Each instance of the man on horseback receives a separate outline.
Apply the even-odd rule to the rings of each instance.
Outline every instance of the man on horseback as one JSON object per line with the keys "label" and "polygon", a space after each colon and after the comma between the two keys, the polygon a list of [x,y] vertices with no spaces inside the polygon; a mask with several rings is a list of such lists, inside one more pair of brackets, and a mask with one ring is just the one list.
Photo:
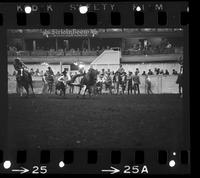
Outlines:
{"label": "man on horseback", "polygon": [[28,72],[28,68],[23,62],[23,61],[18,58],[15,59],[13,64],[15,69],[18,73],[19,74],[21,74],[22,75],[24,71]]}
{"label": "man on horseback", "polygon": [[14,67],[17,72],[16,78],[17,84],[17,93],[19,93],[20,88],[21,90],[21,92],[20,93],[22,97],[22,87],[24,87],[26,89],[27,93],[28,96],[29,92],[29,85],[31,86],[32,90],[33,94],[34,93],[33,91],[32,78],[31,74],[28,72],[28,68],[23,62],[23,61],[18,58],[16,58],[13,63]]}

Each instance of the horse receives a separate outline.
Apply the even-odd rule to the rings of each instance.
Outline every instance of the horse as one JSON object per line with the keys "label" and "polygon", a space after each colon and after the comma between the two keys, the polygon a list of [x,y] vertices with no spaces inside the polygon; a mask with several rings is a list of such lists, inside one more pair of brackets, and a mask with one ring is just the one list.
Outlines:
{"label": "horse", "polygon": [[[84,92],[83,96],[85,96],[87,89],[90,97],[92,92],[92,88],[96,88],[96,84],[98,72],[97,70],[91,68],[87,73],[80,74],[76,75],[72,78],[70,82],[66,83],[70,86],[77,86],[79,87],[79,91],[78,94],[79,96],[84,86],[86,86]],[[79,84],[72,83],[76,80],[77,76],[78,77],[82,77]]]}
{"label": "horse", "polygon": [[31,87],[33,95],[34,93],[32,81],[32,77],[31,74],[27,71],[23,69],[22,69],[20,70],[19,70],[16,76],[17,85],[17,89],[20,89],[20,96],[22,96],[23,88],[25,88],[25,89],[28,97],[29,93],[29,86]]}

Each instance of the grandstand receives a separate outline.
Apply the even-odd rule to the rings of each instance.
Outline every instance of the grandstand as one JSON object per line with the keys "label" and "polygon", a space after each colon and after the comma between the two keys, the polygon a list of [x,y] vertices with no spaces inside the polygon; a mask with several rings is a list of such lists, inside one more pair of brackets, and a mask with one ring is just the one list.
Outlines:
{"label": "grandstand", "polygon": [[[140,65],[141,70],[146,70],[150,65],[153,69],[158,66],[165,66],[170,71],[173,69],[179,70],[179,65],[178,60],[183,54],[183,29],[153,29],[146,28],[144,29],[47,29],[28,29],[24,30],[20,29],[16,30],[8,30],[8,64],[12,64],[13,60],[16,56],[20,57],[27,65],[31,65],[32,68],[44,62],[54,66],[56,70],[61,68],[57,66],[61,63],[64,65],[70,65],[72,70],[76,69],[73,64],[78,61],[85,64],[86,69],[100,57],[102,53],[114,47],[120,48],[121,54],[120,63],[124,64],[126,70],[130,70]],[[100,60],[105,63],[109,62],[106,58]],[[9,73],[13,73],[11,65],[9,68]],[[115,61],[116,65],[119,62]]]}

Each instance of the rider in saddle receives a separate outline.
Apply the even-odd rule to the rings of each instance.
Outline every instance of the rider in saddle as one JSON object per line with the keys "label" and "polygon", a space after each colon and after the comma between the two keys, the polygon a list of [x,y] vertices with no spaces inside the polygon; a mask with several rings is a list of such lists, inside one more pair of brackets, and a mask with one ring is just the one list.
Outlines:
{"label": "rider in saddle", "polygon": [[53,76],[54,74],[54,73],[50,66],[49,65],[47,72],[46,70],[47,74],[48,75],[49,75]]}
{"label": "rider in saddle", "polygon": [[28,72],[28,68],[23,62],[23,61],[18,58],[15,59],[13,64],[15,69],[18,73],[18,75],[20,71],[21,72],[21,76],[23,72],[26,71]]}

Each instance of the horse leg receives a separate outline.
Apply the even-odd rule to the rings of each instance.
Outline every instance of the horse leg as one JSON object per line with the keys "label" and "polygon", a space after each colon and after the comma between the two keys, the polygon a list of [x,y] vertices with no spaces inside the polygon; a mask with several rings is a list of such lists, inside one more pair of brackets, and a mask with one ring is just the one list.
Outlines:
{"label": "horse leg", "polygon": [[19,85],[18,88],[20,96],[23,96],[23,87]]}
{"label": "horse leg", "polygon": [[123,83],[121,87],[122,89],[122,94],[124,94],[124,88]]}
{"label": "horse leg", "polygon": [[50,95],[51,91],[51,84],[49,82],[48,87],[48,92]]}
{"label": "horse leg", "polygon": [[24,87],[26,91],[26,95],[28,98],[29,94],[29,85],[28,84],[24,86]]}
{"label": "horse leg", "polygon": [[79,97],[82,89],[82,88],[81,84],[79,87],[79,91],[77,97]]}
{"label": "horse leg", "polygon": [[33,88],[33,85],[31,81],[30,84],[32,90],[32,94],[35,95]]}
{"label": "horse leg", "polygon": [[66,90],[65,86],[63,89],[63,93],[65,97]]}
{"label": "horse leg", "polygon": [[112,96],[112,90],[111,86],[109,87],[110,93]]}
{"label": "horse leg", "polygon": [[[88,93],[89,91],[89,89],[86,85],[86,88],[85,88],[83,96],[85,96],[86,91],[88,88]],[[89,94],[90,94],[91,93],[89,93]]]}
{"label": "horse leg", "polygon": [[89,96],[91,99],[92,88],[90,87],[86,87],[84,94],[85,97],[85,93],[87,89],[88,90]]}

